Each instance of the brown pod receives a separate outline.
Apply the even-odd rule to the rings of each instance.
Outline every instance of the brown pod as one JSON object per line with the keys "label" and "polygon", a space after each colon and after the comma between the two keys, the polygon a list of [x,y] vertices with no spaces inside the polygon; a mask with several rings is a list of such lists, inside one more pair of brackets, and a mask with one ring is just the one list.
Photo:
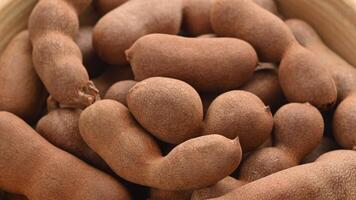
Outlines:
{"label": "brown pod", "polygon": [[217,97],[210,106],[205,117],[205,121],[204,134],[220,134],[230,138],[240,137],[239,138],[243,152],[247,152],[253,150],[262,144],[270,136],[273,126],[273,118],[269,108],[256,96],[254,94],[244,91],[235,90],[223,94]]}
{"label": "brown pod", "polygon": [[136,40],[145,35],[152,33],[156,33],[177,34],[179,31],[182,15],[182,4],[181,0],[153,0],[149,1],[145,0],[130,0],[130,1],[113,10],[100,19],[94,29],[93,40],[94,46],[96,51],[101,58],[108,63],[116,65],[119,64],[127,64],[125,52]]}
{"label": "brown pod", "polygon": [[354,95],[351,95],[341,102],[338,106],[334,114],[332,123],[333,127],[333,134],[336,140],[343,148],[356,150],[356,114],[355,116],[356,110],[356,93],[352,94]]}
{"label": "brown pod", "polygon": [[274,120],[274,129],[273,133],[274,143],[273,147],[267,147],[251,153],[243,163],[240,169],[240,174],[239,179],[248,182],[254,181],[279,171],[298,165],[307,154],[314,150],[320,142],[322,138],[324,130],[324,124],[323,117],[317,109],[309,104],[290,103],[282,107],[275,113]]}
{"label": "brown pod", "polygon": [[288,46],[295,41],[292,33],[284,23],[283,21],[273,14],[259,6],[250,0],[215,0],[212,6],[211,17],[211,21],[214,32],[218,35],[221,36],[237,37],[250,43],[256,50],[262,62],[279,62],[283,56]]}
{"label": "brown pod", "polygon": [[179,144],[187,140],[201,135],[201,130],[203,122],[203,109],[201,100],[199,94],[188,84],[182,81],[175,79],[160,77],[154,77],[142,81],[136,84],[129,92],[127,96],[127,103],[130,111],[143,128],[162,141],[173,144]]}
{"label": "brown pod", "polygon": [[281,63],[279,71],[279,77],[281,86],[285,95],[289,101],[302,103],[309,102],[321,109],[325,109],[333,105],[336,100],[337,94],[335,83],[326,69],[326,65],[332,64],[318,57],[298,44],[290,30],[281,19],[249,0],[217,0],[212,6],[211,19],[213,30],[220,36],[230,36],[239,38],[248,42],[255,48],[261,61]]}
{"label": "brown pod", "polygon": [[315,30],[311,26],[305,22],[301,20],[295,19],[286,20],[286,23],[291,30],[300,44],[313,52],[324,60],[333,64],[331,65],[326,65],[331,75],[335,82],[337,89],[338,101],[341,101],[356,90],[356,69],[346,61],[326,46]]}
{"label": "brown pod", "polygon": [[125,81],[120,81],[114,84],[109,88],[104,97],[104,99],[110,99],[115,100],[121,103],[126,106],[127,106],[127,104],[126,97],[129,92],[129,90],[137,84],[137,82],[133,80],[123,80]]}
{"label": "brown pod", "polygon": [[94,0],[94,5],[97,10],[98,10],[101,15],[104,15],[109,12],[118,7],[124,3],[128,1],[129,0]]}
{"label": "brown pod", "polygon": [[337,98],[337,93],[336,86],[331,76],[325,66],[329,64],[320,59],[316,59],[316,56],[310,51],[298,45],[292,45],[288,50],[282,60],[279,67],[279,81],[287,100],[291,102],[302,102],[300,103],[308,102],[320,109],[325,110],[333,106]]}
{"label": "brown pod", "polygon": [[9,191],[27,196],[31,200],[47,199],[56,200],[68,199],[69,200],[80,200],[85,199],[96,200],[109,199],[107,200],[130,199],[129,195],[125,188],[110,176],[86,164],[75,157],[57,148],[49,143],[38,134],[29,126],[23,121],[11,113],[5,112],[0,112],[0,178],[0,188]]}
{"label": "brown pod", "polygon": [[104,71],[106,64],[100,60],[101,59],[97,56],[92,44],[92,33],[93,27],[91,26],[85,26],[80,28],[79,33],[75,39],[75,41],[80,49],[83,56],[83,63],[87,70],[91,78],[92,77],[97,77],[100,73]]}
{"label": "brown pod", "polygon": [[247,91],[252,93],[259,97],[264,103],[266,105],[270,106],[274,110],[284,103],[285,99],[281,88],[279,82],[278,75],[278,71],[274,64],[268,63],[261,63],[257,68],[254,73],[253,77],[241,87],[238,89]]}
{"label": "brown pod", "polygon": [[93,80],[93,81],[97,88],[98,88],[100,97],[104,97],[109,88],[115,83],[119,81],[126,80],[130,80],[134,79],[133,73],[130,66],[121,66],[119,67],[115,66],[111,66],[106,69],[104,73],[94,79]]}
{"label": "brown pod", "polygon": [[79,117],[81,113],[81,110],[67,109],[58,109],[50,112],[39,120],[36,127],[36,131],[43,137],[48,141],[57,147],[72,154],[94,166],[103,170],[108,170],[109,168],[101,158],[92,150],[91,150],[83,140],[79,132]]}
{"label": "brown pod", "polygon": [[213,0],[183,0],[183,26],[186,31],[191,35],[196,36],[207,33],[212,33],[212,29],[210,23],[210,8]]}
{"label": "brown pod", "polygon": [[90,4],[92,0],[74,0],[69,2],[64,0],[53,0],[51,1],[39,1],[33,10],[29,20],[29,30],[33,48],[33,60],[36,71],[50,94],[58,102],[67,107],[83,108],[91,104],[96,100],[98,92],[93,83],[89,81],[89,77],[82,63],[82,55],[78,47],[73,40],[79,29],[79,22],[78,15],[84,11]]}
{"label": "brown pod", "polygon": [[152,188],[150,189],[149,200],[191,200],[191,195],[193,191],[189,190],[190,191],[171,191],[161,190]]}
{"label": "brown pod", "polygon": [[200,189],[194,191],[191,197],[191,200],[206,200],[206,199],[218,197],[228,193],[239,187],[240,187],[246,183],[241,181],[240,181],[232,177],[228,176],[215,184],[209,187]]}
{"label": "brown pod", "polygon": [[275,173],[271,175],[250,183],[238,188],[231,192],[213,200],[287,200],[301,200],[305,199],[312,200],[332,200],[336,199],[353,200],[356,195],[356,152],[349,150],[340,150],[329,152],[323,155],[315,162],[309,164],[301,165]]}
{"label": "brown pod", "polygon": [[157,144],[151,136],[137,124],[126,107],[116,101],[110,100],[102,100],[94,104],[83,111],[80,117],[79,124],[81,134],[86,143],[104,159],[114,172],[126,180],[142,185],[164,190],[189,190],[208,186],[222,179],[230,174],[236,169],[240,162],[241,158],[241,148],[238,139],[231,140],[219,135],[209,135],[191,139],[177,146],[167,155],[163,157]]}
{"label": "brown pod", "polygon": [[47,92],[36,73],[32,61],[32,47],[29,38],[28,31],[23,31],[13,38],[0,57],[0,110],[13,113],[29,122],[34,122],[39,116],[46,101]]}
{"label": "brown pod", "polygon": [[140,81],[150,77],[161,76],[169,77],[179,79],[184,81],[191,85],[200,92],[224,91],[237,88],[251,78],[257,65],[258,59],[253,47],[244,41],[232,38],[188,38],[177,36],[162,34],[151,34],[138,39],[130,49],[126,51],[127,57],[132,67],[136,80]]}

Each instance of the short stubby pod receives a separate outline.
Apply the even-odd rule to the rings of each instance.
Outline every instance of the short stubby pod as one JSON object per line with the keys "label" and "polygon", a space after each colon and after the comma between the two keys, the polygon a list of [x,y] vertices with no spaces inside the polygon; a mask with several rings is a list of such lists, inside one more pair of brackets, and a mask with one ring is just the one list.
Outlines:
{"label": "short stubby pod", "polygon": [[115,65],[122,64],[127,64],[125,56],[125,51],[138,39],[146,34],[155,33],[178,34],[182,19],[182,4],[181,0],[131,0],[108,13],[104,17],[99,20],[94,29],[93,38],[93,45],[98,55],[107,63]]}
{"label": "short stubby pod", "polygon": [[104,159],[114,172],[126,180],[142,185],[164,190],[188,190],[205,187],[215,183],[232,173],[238,166],[242,156],[241,149],[238,138],[231,140],[220,135],[216,135],[202,136],[185,141],[177,146],[170,152],[166,156],[162,156],[161,152],[157,143],[146,131],[139,126],[125,106],[113,100],[102,100],[94,104],[83,111],[80,117],[79,124],[81,134],[86,143]]}
{"label": "short stubby pod", "polygon": [[183,142],[191,138],[198,137],[201,133],[201,129],[203,122],[203,106],[199,94],[191,86],[184,82],[176,79],[160,77],[152,77],[138,83],[129,91],[127,97],[128,107],[130,111],[136,119],[146,130],[159,139],[167,143],[178,144]]}
{"label": "short stubby pod", "polygon": [[336,140],[343,148],[350,149],[355,149],[356,151],[356,94],[354,93],[348,97],[339,104],[334,114],[333,119],[333,134]]}
{"label": "short stubby pod", "polygon": [[271,133],[273,126],[273,118],[270,109],[254,94],[244,91],[235,90],[223,94],[217,97],[210,106],[205,117],[205,121],[204,134],[220,134],[230,138],[239,137],[243,151],[246,152],[253,150],[267,140]]}
{"label": "short stubby pod", "polygon": [[143,37],[136,41],[134,45],[126,52],[127,58],[132,67],[136,80],[140,81],[150,77],[161,76],[174,78],[182,80],[191,85],[200,92],[204,92],[225,91],[238,88],[240,86],[253,76],[253,73],[257,65],[258,59],[255,51],[251,45],[241,40],[232,38],[187,38],[179,36],[160,34],[152,34]]}

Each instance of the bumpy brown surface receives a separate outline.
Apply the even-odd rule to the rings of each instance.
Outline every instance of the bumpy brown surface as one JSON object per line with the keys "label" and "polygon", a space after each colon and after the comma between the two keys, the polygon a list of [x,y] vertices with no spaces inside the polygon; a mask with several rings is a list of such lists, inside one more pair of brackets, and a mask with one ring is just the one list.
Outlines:
{"label": "bumpy brown surface", "polygon": [[326,65],[335,82],[337,88],[338,96],[338,100],[341,101],[353,92],[356,91],[356,69],[342,58],[326,46],[318,35],[316,31],[308,24],[301,20],[295,19],[286,20],[286,23],[293,33],[300,44],[313,52],[324,60],[333,64],[331,65]]}
{"label": "bumpy brown surface", "polygon": [[284,23],[278,17],[259,6],[250,0],[215,0],[212,6],[211,21],[214,32],[221,36],[227,36],[240,38],[248,42],[254,46],[261,60],[267,62],[279,62],[283,56],[287,47],[295,40],[292,33]]}
{"label": "bumpy brown surface", "polygon": [[94,46],[99,56],[108,63],[113,64],[126,64],[125,51],[138,39],[146,34],[155,33],[177,34],[179,31],[182,15],[182,4],[181,0],[153,0],[149,1],[145,0],[131,0],[108,13],[102,18],[99,21],[95,27],[93,38]]}
{"label": "bumpy brown surface", "polygon": [[79,24],[78,15],[84,11],[90,4],[92,0],[74,0],[69,2],[62,0],[53,0],[51,1],[39,1],[33,10],[29,20],[29,28],[30,36],[33,46],[33,60],[36,71],[50,94],[56,100],[65,106],[72,107],[85,107],[91,104],[95,101],[98,92],[93,83],[89,79],[88,75],[82,63],[82,56],[80,50],[73,39],[78,32]]}
{"label": "bumpy brown surface", "polygon": [[334,114],[333,121],[333,134],[336,140],[343,148],[356,150],[356,93],[352,94],[339,104]]}
{"label": "bumpy brown surface", "polygon": [[136,84],[129,92],[127,96],[127,103],[130,111],[138,122],[148,131],[153,135],[162,141],[173,144],[179,144],[187,140],[201,135],[201,130],[203,123],[203,106],[199,94],[188,84],[182,81],[175,79],[160,77],[152,77],[144,80]]}
{"label": "bumpy brown surface", "polygon": [[109,12],[126,2],[129,0],[94,0],[94,4],[96,9],[103,15],[104,15]]}
{"label": "bumpy brown surface", "polygon": [[316,148],[321,141],[324,130],[324,124],[323,119],[319,111],[314,107],[309,104],[290,103],[280,108],[276,113],[274,117],[274,129],[273,133],[274,143],[274,147],[266,147],[252,153],[243,163],[240,169],[240,174],[239,179],[244,181],[251,182],[279,171],[298,165],[305,156]]}
{"label": "bumpy brown surface", "polygon": [[41,118],[37,124],[36,129],[37,132],[48,141],[59,148],[68,152],[89,163],[90,164],[103,170],[107,170],[108,168],[104,161],[92,150],[91,150],[83,140],[79,132],[79,117],[81,113],[81,110],[67,109],[58,109],[52,111],[48,114]]}
{"label": "bumpy brown surface", "polygon": [[40,200],[47,199],[60,200],[64,199],[73,200],[80,200],[85,199],[92,200],[113,199],[111,200],[126,199],[130,199],[126,189],[111,177],[93,168],[71,155],[53,146],[40,136],[33,129],[20,119],[14,115],[7,112],[0,112],[0,177],[0,187],[7,191],[25,195],[32,200]]}
{"label": "bumpy brown surface", "polygon": [[163,157],[158,146],[151,136],[137,124],[126,107],[116,101],[110,100],[101,100],[89,107],[82,112],[79,123],[80,131],[83,138],[90,147],[100,155],[117,174],[128,181],[155,188],[166,190],[189,190],[208,186],[226,177],[236,169],[241,159],[241,149],[238,139],[231,140],[219,135],[203,136],[189,140],[175,147],[168,155]]}
{"label": "bumpy brown surface", "polygon": [[264,103],[266,105],[270,106],[274,110],[283,104],[285,100],[282,90],[279,83],[278,75],[278,71],[276,67],[272,64],[268,63],[261,63],[257,68],[252,78],[241,87],[240,90],[244,90],[252,93],[259,97]]}
{"label": "bumpy brown surface", "polygon": [[247,152],[253,150],[259,146],[270,136],[273,126],[273,118],[269,108],[256,96],[250,92],[236,90],[225,93],[217,97],[210,106],[205,117],[205,121],[204,134],[220,134],[230,138],[239,137],[243,152]]}
{"label": "bumpy brown surface", "polygon": [[326,67],[329,64],[320,59],[317,59],[317,56],[307,49],[304,48],[299,45],[292,45],[286,53],[280,64],[279,71],[279,81],[286,97],[291,102],[308,102],[314,105],[320,109],[325,110],[333,106],[337,98],[337,93],[336,86]]}
{"label": "bumpy brown surface", "polygon": [[32,47],[29,38],[28,31],[24,31],[15,36],[4,51],[0,58],[0,110],[7,111],[15,114],[28,121],[35,121],[42,110],[46,100],[47,93],[44,87],[36,73],[32,61]]}
{"label": "bumpy brown surface", "polygon": [[302,200],[306,199],[313,200],[332,200],[336,199],[353,200],[356,195],[356,152],[349,150],[339,150],[330,152],[323,155],[315,162],[313,163],[297,166],[271,175],[243,186],[219,198],[215,200],[287,200]]}
{"label": "bumpy brown surface", "polygon": [[133,86],[137,84],[137,81],[131,80],[123,80],[125,81],[120,81],[114,84],[109,88],[104,97],[104,99],[110,99],[115,100],[121,103],[126,106],[127,106],[127,103],[126,98],[129,91]]}
{"label": "bumpy brown surface", "polygon": [[136,80],[140,81],[150,77],[161,76],[176,78],[185,81],[199,91],[203,92],[224,91],[237,88],[251,78],[256,67],[258,60],[255,52],[251,45],[241,40],[230,38],[188,38],[177,36],[162,34],[151,34],[138,39],[130,49],[126,51],[127,57],[132,67]]}
{"label": "bumpy brown surface", "polygon": [[230,36],[239,38],[248,42],[254,46],[259,56],[262,61],[279,62],[281,61],[279,73],[280,83],[284,93],[289,101],[294,102],[309,102],[321,109],[329,108],[336,100],[337,93],[335,84],[325,66],[332,64],[319,58],[298,44],[291,31],[284,23],[281,19],[249,0],[218,0],[212,5],[211,20],[213,29],[219,36]]}

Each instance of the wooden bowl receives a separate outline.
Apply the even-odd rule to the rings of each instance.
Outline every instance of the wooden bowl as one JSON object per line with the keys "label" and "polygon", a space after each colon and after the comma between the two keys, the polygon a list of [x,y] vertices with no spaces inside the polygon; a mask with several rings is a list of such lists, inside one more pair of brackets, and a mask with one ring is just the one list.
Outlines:
{"label": "wooden bowl", "polygon": [[[299,18],[304,20],[311,24],[318,32],[328,46],[356,67],[356,0],[274,0],[277,2],[281,12],[288,18]],[[29,15],[37,0],[0,0],[0,54],[11,38],[20,31],[26,28]],[[96,16],[86,15],[96,19]]]}

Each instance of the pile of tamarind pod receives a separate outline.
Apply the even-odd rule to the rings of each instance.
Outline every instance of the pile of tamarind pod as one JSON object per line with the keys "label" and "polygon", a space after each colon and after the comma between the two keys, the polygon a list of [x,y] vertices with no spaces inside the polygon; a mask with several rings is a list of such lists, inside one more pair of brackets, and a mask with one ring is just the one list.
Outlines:
{"label": "pile of tamarind pod", "polygon": [[273,0],[53,0],[39,0],[30,15],[28,27],[13,38],[0,56],[0,200],[124,200],[135,199],[164,200],[201,200],[205,199],[248,200],[356,200],[356,69],[326,46],[313,28],[304,21],[297,19],[284,19]]}

